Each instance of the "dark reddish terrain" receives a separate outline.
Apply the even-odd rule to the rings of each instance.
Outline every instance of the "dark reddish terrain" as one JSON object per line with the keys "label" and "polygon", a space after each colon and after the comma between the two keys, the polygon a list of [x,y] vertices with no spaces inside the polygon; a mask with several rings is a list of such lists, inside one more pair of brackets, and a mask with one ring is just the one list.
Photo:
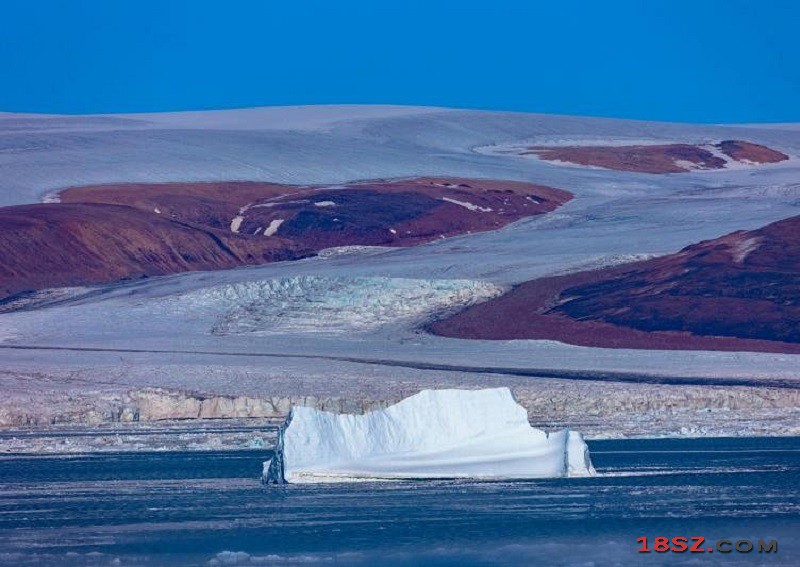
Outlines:
{"label": "dark reddish terrain", "polygon": [[[549,161],[559,161],[614,170],[656,174],[689,172],[693,169],[715,170],[724,168],[727,164],[725,160],[704,147],[688,144],[663,144],[658,145],[602,146],[567,146],[559,147],[533,146],[522,151],[520,155],[535,155],[541,159]],[[789,159],[787,155],[767,147],[749,142],[736,140],[726,140],[713,145],[717,149],[737,162],[756,164],[775,163]]]}
{"label": "dark reddish terrain", "polygon": [[520,339],[551,339],[578,345],[619,348],[755,351],[800,353],[800,217],[793,217],[753,231],[741,231],[688,247],[678,253],[643,262],[527,282],[518,286],[502,297],[480,304],[430,326],[431,332],[450,337],[497,340]]}
{"label": "dark reddish terrain", "polygon": [[31,205],[0,208],[0,298],[19,292],[52,287],[70,286],[144,277],[191,270],[213,270],[300,257],[304,254],[289,241],[282,239],[260,243],[189,225],[127,207],[114,205],[74,203]]}
{"label": "dark reddish terrain", "polygon": [[347,245],[411,246],[454,235],[500,228],[522,218],[552,211],[572,197],[565,191],[527,183],[489,180],[419,178],[401,181],[375,181],[332,187],[302,187],[250,182],[105,185],[67,189],[61,193],[61,203],[0,208],[0,299],[17,293],[51,287],[85,285],[188,271],[223,269],[305,257],[329,247]]}
{"label": "dark reddish terrain", "polygon": [[780,152],[764,146],[744,141],[734,140],[725,140],[716,145],[721,151],[736,161],[745,162],[749,162],[758,164],[775,163],[789,159],[787,155]]}

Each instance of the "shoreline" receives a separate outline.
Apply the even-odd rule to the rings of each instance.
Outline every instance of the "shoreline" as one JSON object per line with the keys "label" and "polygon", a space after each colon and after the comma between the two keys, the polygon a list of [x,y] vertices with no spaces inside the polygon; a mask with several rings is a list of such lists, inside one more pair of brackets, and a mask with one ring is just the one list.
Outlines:
{"label": "shoreline", "polygon": [[[305,405],[336,413],[363,413],[385,407],[406,396],[388,383],[381,395],[364,396],[348,390],[338,397],[315,397],[301,394],[274,396],[212,394],[161,388],[116,389],[90,392],[33,390],[12,392],[0,406],[0,454],[61,454],[182,450],[186,451],[268,449],[275,440],[277,430],[293,405]],[[524,384],[510,384],[516,399],[527,409],[531,426],[550,431],[568,428],[580,432],[590,440],[619,439],[738,437],[800,437],[800,391],[775,388],[731,386],[675,386],[540,379]],[[440,379],[423,386],[455,387],[451,380]],[[404,390],[410,392],[423,387],[419,384]]]}
{"label": "shoreline", "polygon": [[[169,453],[207,453],[211,452],[242,453],[256,451],[273,452],[280,423],[272,422],[249,426],[249,430],[232,427],[226,423],[196,424],[202,427],[201,431],[192,432],[185,429],[186,422],[172,422],[156,430],[143,431],[146,427],[139,426],[120,428],[97,428],[93,426],[71,426],[67,432],[61,427],[25,429],[0,429],[0,459],[65,456],[82,456],[124,454]],[[611,436],[585,436],[586,442],[686,440],[743,439],[800,439],[800,432],[780,434],[731,435],[713,434],[700,435],[692,434],[682,435],[678,434]],[[532,427],[541,428],[542,424],[531,422]]]}

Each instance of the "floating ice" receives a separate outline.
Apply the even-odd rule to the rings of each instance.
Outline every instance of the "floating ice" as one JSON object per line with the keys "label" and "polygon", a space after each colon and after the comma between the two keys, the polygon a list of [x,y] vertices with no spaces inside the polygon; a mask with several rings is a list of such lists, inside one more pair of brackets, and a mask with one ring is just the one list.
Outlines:
{"label": "floating ice", "polygon": [[441,479],[464,478],[491,480],[578,476],[591,476],[595,474],[585,442],[579,433],[564,430],[548,434],[529,425],[526,409],[516,403],[508,387],[479,390],[425,390],[385,409],[361,415],[335,414],[306,407],[294,407],[280,434],[274,458],[264,463],[264,481],[272,483],[313,483],[392,479]]}

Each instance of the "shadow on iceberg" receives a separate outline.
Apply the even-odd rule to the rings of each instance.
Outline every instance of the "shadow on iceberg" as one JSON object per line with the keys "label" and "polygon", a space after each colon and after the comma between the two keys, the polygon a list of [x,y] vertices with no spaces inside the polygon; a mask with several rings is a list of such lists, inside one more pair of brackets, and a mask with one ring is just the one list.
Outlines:
{"label": "shadow on iceberg", "polygon": [[387,408],[360,415],[335,414],[306,407],[294,407],[280,431],[274,457],[264,463],[263,481],[267,483],[313,483],[407,479],[459,479],[502,480],[591,476],[595,475],[586,444],[579,433],[566,430],[549,433],[530,427],[526,410],[516,402],[508,387],[478,390],[424,390]]}

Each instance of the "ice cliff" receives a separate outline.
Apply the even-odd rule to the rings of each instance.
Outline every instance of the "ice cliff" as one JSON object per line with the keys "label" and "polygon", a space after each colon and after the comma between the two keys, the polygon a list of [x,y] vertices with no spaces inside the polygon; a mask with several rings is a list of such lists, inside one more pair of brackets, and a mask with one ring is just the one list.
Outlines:
{"label": "ice cliff", "polygon": [[312,483],[388,479],[431,479],[468,478],[494,480],[595,475],[586,445],[580,433],[565,430],[549,433],[530,427],[526,410],[516,402],[508,387],[478,390],[424,390],[390,407],[361,415],[335,414],[306,407],[294,407],[281,431],[274,458],[264,464],[264,481],[272,483]]}

